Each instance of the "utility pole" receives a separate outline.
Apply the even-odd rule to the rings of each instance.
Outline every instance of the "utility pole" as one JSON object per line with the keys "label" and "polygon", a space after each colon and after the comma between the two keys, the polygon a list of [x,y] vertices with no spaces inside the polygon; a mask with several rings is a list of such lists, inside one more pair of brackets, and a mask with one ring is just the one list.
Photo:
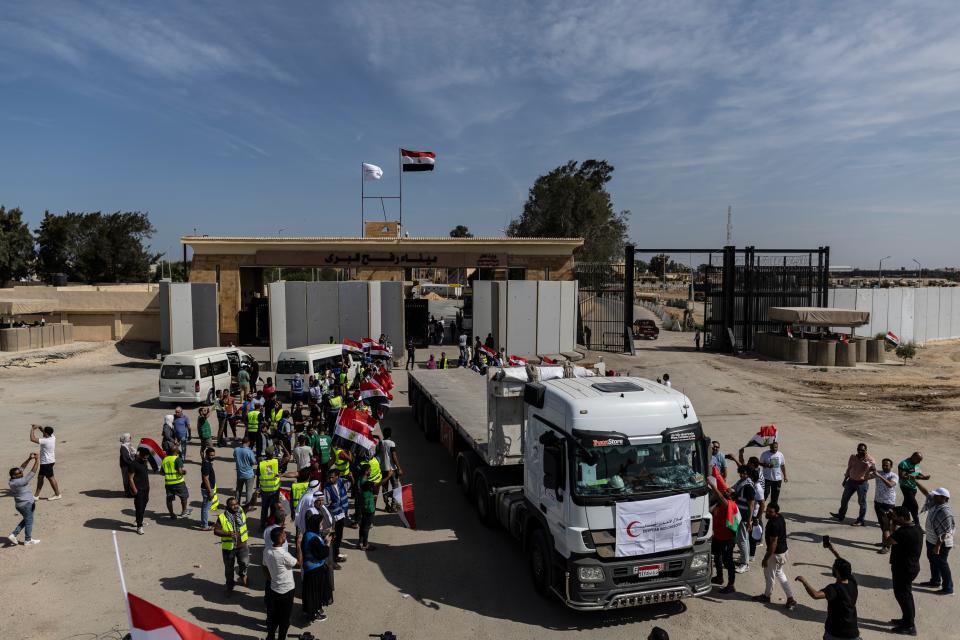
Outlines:
{"label": "utility pole", "polygon": [[887,259],[891,258],[891,256],[887,256],[880,259],[878,269],[878,287],[882,287],[882,262]]}
{"label": "utility pole", "polygon": [[921,286],[920,279],[921,281],[922,275],[922,266],[920,262],[914,258],[911,260],[916,264],[918,268],[917,275],[918,282],[918,286]]}
{"label": "utility pole", "polygon": [[726,228],[726,245],[728,246],[732,245],[732,206],[728,206]]}

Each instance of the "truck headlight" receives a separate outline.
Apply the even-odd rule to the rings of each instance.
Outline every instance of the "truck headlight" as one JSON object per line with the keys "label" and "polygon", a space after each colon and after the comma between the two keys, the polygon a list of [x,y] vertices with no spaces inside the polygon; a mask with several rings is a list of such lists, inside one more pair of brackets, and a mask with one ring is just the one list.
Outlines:
{"label": "truck headlight", "polygon": [[709,562],[709,553],[698,553],[693,556],[691,561],[690,568],[695,569],[704,567],[708,566]]}
{"label": "truck headlight", "polygon": [[579,568],[578,571],[579,580],[583,582],[602,582],[604,579],[604,572],[601,566],[585,566]]}

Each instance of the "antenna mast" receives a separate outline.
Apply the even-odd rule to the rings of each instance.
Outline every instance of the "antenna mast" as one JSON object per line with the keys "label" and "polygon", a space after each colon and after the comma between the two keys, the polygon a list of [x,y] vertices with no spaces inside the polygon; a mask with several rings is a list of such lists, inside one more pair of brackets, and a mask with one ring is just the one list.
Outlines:
{"label": "antenna mast", "polygon": [[731,247],[732,243],[732,206],[728,206],[726,228],[726,245]]}

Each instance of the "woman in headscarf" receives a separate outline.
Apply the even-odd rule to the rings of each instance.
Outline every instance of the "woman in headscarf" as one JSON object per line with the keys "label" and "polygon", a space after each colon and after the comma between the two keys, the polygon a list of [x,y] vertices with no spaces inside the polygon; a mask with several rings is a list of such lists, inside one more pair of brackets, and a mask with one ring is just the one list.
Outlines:
{"label": "woman in headscarf", "polygon": [[173,445],[177,440],[176,434],[174,428],[174,414],[168,414],[164,416],[164,422],[162,430],[162,438],[161,447],[165,453],[169,455],[172,451]]}
{"label": "woman in headscarf", "polygon": [[318,513],[310,515],[307,519],[307,532],[303,535],[300,551],[302,566],[302,590],[301,597],[304,616],[310,621],[321,621],[327,619],[323,608],[332,604],[333,600],[330,586],[329,565],[329,548],[323,536],[320,532],[322,519]]}
{"label": "woman in headscarf", "polygon": [[120,437],[120,453],[119,462],[122,478],[124,492],[126,497],[133,497],[131,490],[129,479],[129,466],[136,454],[136,451],[132,444],[130,433],[123,433]]}

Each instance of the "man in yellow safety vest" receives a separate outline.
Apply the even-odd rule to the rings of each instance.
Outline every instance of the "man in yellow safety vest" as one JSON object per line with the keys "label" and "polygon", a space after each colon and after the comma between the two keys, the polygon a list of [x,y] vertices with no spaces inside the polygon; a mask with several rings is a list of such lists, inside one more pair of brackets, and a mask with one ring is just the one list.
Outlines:
{"label": "man in yellow safety vest", "polygon": [[254,404],[246,414],[247,428],[246,433],[254,444],[254,448],[258,457],[260,457],[263,451],[262,438],[260,432],[262,420],[261,419],[261,412]]}
{"label": "man in yellow safety vest", "polygon": [[247,571],[250,559],[250,553],[248,543],[248,533],[246,512],[232,496],[227,501],[226,510],[219,516],[217,524],[214,529],[214,534],[220,538],[221,549],[225,572],[226,586],[226,592],[228,597],[232,595],[235,582],[234,570],[236,566],[236,572],[242,585],[249,586]]}
{"label": "man in yellow safety vest", "polygon": [[438,362],[438,369],[448,369],[448,360],[446,356],[445,352],[441,352],[441,356]]}
{"label": "man in yellow safety vest", "polygon": [[170,519],[176,519],[178,515],[173,513],[173,503],[175,498],[179,498],[181,503],[181,511],[178,517],[185,517],[190,515],[194,509],[188,507],[189,492],[185,482],[185,477],[187,472],[184,468],[183,461],[179,454],[180,446],[178,442],[172,442],[170,454],[163,458],[161,467],[164,475],[164,482],[166,494],[166,503]]}
{"label": "man in yellow safety vest", "polygon": [[260,532],[264,530],[268,518],[277,504],[279,495],[280,482],[279,461],[275,458],[275,448],[271,445],[266,448],[266,458],[259,463],[257,468],[258,488],[262,501],[260,521]]}

